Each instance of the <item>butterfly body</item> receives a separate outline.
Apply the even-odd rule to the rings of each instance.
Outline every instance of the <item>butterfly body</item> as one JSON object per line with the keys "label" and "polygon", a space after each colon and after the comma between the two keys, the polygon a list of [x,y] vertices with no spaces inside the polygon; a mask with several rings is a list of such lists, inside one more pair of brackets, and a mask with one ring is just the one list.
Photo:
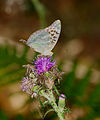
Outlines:
{"label": "butterfly body", "polygon": [[57,20],[48,27],[44,29],[39,30],[32,34],[27,41],[26,44],[32,48],[34,48],[34,50],[42,54],[43,55],[52,55],[52,52],[51,51],[54,47],[58,40],[60,34],[61,28],[61,24],[60,20]]}

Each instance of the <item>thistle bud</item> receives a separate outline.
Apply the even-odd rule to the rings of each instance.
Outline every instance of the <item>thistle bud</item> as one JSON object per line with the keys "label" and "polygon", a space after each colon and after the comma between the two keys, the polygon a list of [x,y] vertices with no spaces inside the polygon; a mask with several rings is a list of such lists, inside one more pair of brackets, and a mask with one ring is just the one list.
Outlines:
{"label": "thistle bud", "polygon": [[63,94],[61,94],[60,98],[59,96],[59,100],[58,104],[59,108],[64,108],[65,106],[65,95]]}

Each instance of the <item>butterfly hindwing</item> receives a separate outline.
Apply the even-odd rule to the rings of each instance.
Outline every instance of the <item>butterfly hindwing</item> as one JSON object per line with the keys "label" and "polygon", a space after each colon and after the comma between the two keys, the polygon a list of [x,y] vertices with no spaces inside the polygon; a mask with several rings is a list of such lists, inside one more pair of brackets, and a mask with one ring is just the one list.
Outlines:
{"label": "butterfly hindwing", "polygon": [[[31,47],[32,48],[34,48],[34,50],[43,54],[46,49],[48,46],[48,40],[50,39],[49,34],[48,32],[43,29],[44,30],[40,30],[32,34],[29,38],[27,42],[27,45]],[[38,33],[38,34],[37,35],[37,33]]]}
{"label": "butterfly hindwing", "polygon": [[48,45],[52,47],[49,49],[52,50],[57,42],[60,34],[61,29],[61,25],[60,20],[55,21],[53,24],[50,24],[52,25],[45,29],[47,30],[47,31],[50,35],[50,45]]}
{"label": "butterfly hindwing", "polygon": [[43,55],[48,55],[52,52],[51,51],[54,47],[57,42],[57,41],[59,37],[61,28],[61,24],[59,20],[56,21],[48,27],[44,29],[36,31],[36,32],[31,35],[26,43],[26,44],[32,48],[34,48],[35,51],[39,52]]}

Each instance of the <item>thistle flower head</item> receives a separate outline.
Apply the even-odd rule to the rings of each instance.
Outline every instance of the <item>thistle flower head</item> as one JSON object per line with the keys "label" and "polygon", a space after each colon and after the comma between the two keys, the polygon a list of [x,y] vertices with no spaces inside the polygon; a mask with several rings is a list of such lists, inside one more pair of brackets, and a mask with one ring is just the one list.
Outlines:
{"label": "thistle flower head", "polygon": [[32,98],[34,96],[33,89],[33,88],[36,84],[35,85],[36,78],[32,79],[28,78],[29,77],[25,77],[22,79],[21,86],[22,91],[23,91],[31,95]]}
{"label": "thistle flower head", "polygon": [[55,61],[51,61],[51,55],[50,57],[46,57],[45,55],[45,57],[41,56],[40,59],[38,56],[34,62],[35,66],[35,72],[36,70],[38,74],[42,73],[47,72],[55,65]]}
{"label": "thistle flower head", "polygon": [[[29,94],[33,97],[36,96],[36,95],[38,92],[37,93],[33,91],[34,87],[38,87],[37,86],[44,89],[47,88],[52,89],[54,85],[55,84],[59,83],[59,82],[59,78],[60,80],[61,78],[62,73],[58,71],[60,70],[57,69],[56,63],[55,65],[55,61],[53,61],[52,62],[51,57],[43,56],[39,57],[37,57],[35,61],[34,59],[34,63],[33,65],[27,64],[29,65],[23,65],[23,67],[27,68],[27,71],[24,78],[22,80],[21,87],[23,91]],[[56,77],[58,80],[58,81],[56,81]]]}

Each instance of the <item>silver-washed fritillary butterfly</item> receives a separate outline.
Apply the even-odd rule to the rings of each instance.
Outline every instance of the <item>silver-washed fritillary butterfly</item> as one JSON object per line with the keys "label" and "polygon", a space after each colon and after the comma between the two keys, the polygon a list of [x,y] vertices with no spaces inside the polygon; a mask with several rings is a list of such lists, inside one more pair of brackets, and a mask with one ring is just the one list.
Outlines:
{"label": "silver-washed fritillary butterfly", "polygon": [[52,54],[51,50],[53,49],[57,42],[60,34],[61,28],[61,24],[60,20],[57,20],[54,22],[48,27],[44,29],[39,30],[33,33],[26,42],[26,44],[32,48],[34,48],[35,51],[41,53],[43,55],[52,55]]}

